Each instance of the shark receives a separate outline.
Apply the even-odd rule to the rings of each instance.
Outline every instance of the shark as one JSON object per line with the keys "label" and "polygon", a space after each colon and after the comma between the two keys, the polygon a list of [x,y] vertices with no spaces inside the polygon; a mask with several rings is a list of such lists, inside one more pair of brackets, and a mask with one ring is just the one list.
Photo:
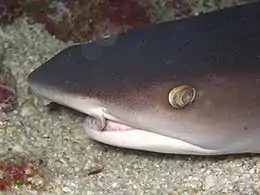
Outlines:
{"label": "shark", "polygon": [[86,117],[83,123],[84,132],[91,139],[104,144],[122,148],[160,153],[192,155],[217,155],[260,152],[260,10],[260,1],[214,11],[187,18],[169,21],[142,27],[88,42],[75,44],[67,47],[57,53],[28,75],[28,84],[33,93],[48,100],[84,113]]}

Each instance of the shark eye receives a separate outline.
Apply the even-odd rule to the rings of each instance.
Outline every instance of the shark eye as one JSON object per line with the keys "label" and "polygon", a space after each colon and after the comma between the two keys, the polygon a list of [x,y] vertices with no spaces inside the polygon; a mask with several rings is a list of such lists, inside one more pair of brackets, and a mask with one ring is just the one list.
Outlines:
{"label": "shark eye", "polygon": [[172,89],[169,93],[169,103],[175,108],[183,108],[192,102],[195,98],[196,94],[196,90],[192,87],[188,85],[181,85]]}

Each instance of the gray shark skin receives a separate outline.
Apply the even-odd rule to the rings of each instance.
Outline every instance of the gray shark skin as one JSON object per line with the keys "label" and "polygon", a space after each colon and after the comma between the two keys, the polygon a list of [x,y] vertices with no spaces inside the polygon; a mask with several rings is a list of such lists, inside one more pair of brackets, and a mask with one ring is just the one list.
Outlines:
{"label": "gray shark skin", "polygon": [[[202,155],[216,155],[260,152],[260,28],[260,2],[225,9],[189,18],[172,21],[140,28],[96,41],[74,45],[62,50],[31,73],[28,77],[28,85],[34,93],[56,103],[66,106],[86,114],[84,129],[87,135],[92,139],[102,143],[119,147],[140,150],[163,153]],[[175,109],[168,101],[169,91],[180,85],[187,85],[195,88],[196,94],[194,101],[183,108]]]}

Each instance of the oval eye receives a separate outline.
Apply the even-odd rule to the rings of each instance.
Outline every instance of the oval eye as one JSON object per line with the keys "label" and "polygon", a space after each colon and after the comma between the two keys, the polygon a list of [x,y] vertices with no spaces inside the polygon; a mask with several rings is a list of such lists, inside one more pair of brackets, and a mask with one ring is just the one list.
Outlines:
{"label": "oval eye", "polygon": [[169,103],[175,108],[183,108],[192,102],[195,98],[196,94],[196,90],[192,87],[188,85],[181,85],[172,89],[169,93]]}

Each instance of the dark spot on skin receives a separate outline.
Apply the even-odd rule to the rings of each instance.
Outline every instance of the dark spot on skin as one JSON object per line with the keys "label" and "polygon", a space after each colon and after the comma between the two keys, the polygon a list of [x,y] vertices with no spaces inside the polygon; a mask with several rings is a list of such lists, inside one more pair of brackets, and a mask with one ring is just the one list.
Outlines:
{"label": "dark spot on skin", "polygon": [[244,130],[247,130],[249,128],[246,126],[244,126]]}

